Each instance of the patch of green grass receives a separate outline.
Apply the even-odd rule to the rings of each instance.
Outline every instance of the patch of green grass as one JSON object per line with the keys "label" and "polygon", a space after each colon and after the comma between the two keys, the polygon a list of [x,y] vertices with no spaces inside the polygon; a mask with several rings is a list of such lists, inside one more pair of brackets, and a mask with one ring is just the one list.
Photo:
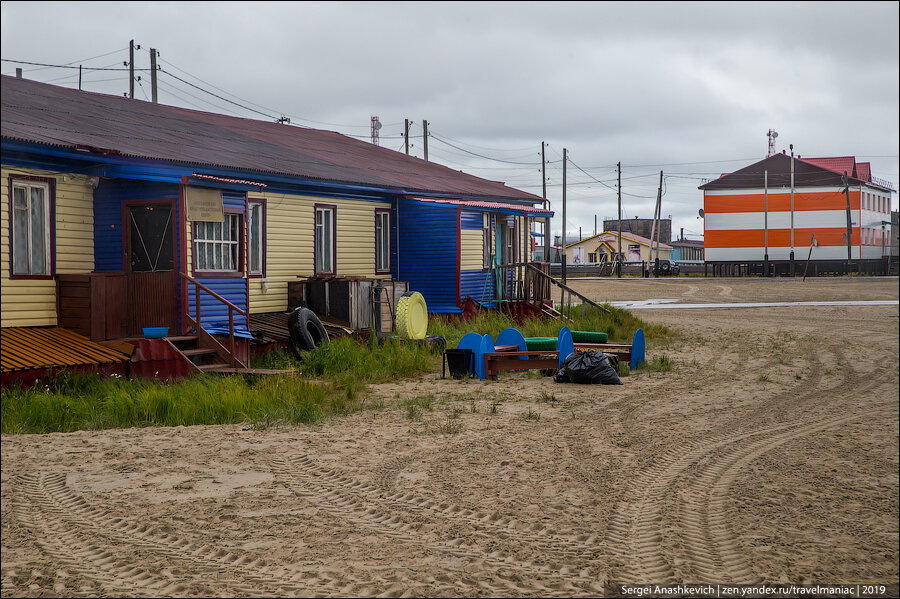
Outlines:
{"label": "patch of green grass", "polygon": [[636,329],[643,329],[646,339],[657,341],[673,337],[674,333],[666,327],[658,324],[650,324],[635,316],[631,312],[605,304],[601,309],[587,306],[583,315],[580,308],[573,310],[571,321],[532,317],[519,324],[505,314],[495,310],[482,310],[471,322],[452,321],[436,317],[430,318],[428,334],[444,336],[448,347],[456,347],[463,336],[473,331],[483,335],[487,334],[495,339],[502,330],[512,327],[517,329],[526,337],[556,337],[563,326],[567,326],[571,330],[606,332],[611,343],[630,343]]}
{"label": "patch of green grass", "polygon": [[558,400],[554,393],[547,393],[546,391],[542,391],[539,398],[538,397],[538,402],[549,402],[555,404]]}
{"label": "patch of green grass", "polygon": [[522,418],[525,420],[535,421],[540,419],[540,413],[530,408],[522,414]]}
{"label": "patch of green grass", "polygon": [[30,387],[12,386],[3,390],[0,429],[5,433],[41,433],[151,426],[178,426],[249,423],[258,428],[276,423],[307,424],[318,423],[330,416],[351,413],[361,409],[361,403],[347,389],[328,385],[317,385],[293,376],[242,377],[238,376],[199,375],[173,384],[139,380],[103,379],[95,375],[63,375],[43,384]]}
{"label": "patch of green grass", "polygon": [[673,370],[674,364],[672,360],[665,354],[654,356],[651,360],[643,362],[637,366],[636,370],[640,372],[648,372],[652,373],[661,372],[668,372]]}

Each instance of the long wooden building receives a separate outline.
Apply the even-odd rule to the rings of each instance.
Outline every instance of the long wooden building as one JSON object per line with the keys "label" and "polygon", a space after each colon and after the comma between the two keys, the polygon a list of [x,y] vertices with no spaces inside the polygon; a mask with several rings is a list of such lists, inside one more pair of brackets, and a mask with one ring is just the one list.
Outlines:
{"label": "long wooden building", "polygon": [[2,327],[55,327],[87,316],[95,321],[85,325],[100,340],[139,336],[144,327],[168,327],[173,335],[190,329],[190,319],[202,315],[204,328],[219,334],[228,323],[229,304],[248,315],[238,314],[235,325],[246,332],[251,315],[287,310],[289,284],[296,281],[356,278],[404,282],[409,290],[422,292],[430,312],[458,312],[466,296],[489,303],[498,296],[492,267],[528,257],[531,218],[550,219],[538,196],[333,132],[197,111],[2,76],[2,236],[0,263]]}

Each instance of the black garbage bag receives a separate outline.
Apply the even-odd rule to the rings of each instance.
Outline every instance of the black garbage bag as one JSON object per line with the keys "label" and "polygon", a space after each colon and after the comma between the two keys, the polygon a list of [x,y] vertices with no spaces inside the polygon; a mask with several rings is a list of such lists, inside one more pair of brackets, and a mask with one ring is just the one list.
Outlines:
{"label": "black garbage bag", "polygon": [[583,352],[574,352],[565,358],[562,366],[554,377],[555,382],[568,382],[580,384],[612,384],[619,385],[623,384],[620,379],[616,370],[618,363],[618,357],[594,351],[587,351]]}

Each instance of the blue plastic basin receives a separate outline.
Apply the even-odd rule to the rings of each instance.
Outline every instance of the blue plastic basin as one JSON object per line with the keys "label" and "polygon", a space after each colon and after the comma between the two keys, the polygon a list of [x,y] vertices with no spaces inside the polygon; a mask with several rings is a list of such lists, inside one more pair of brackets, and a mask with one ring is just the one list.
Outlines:
{"label": "blue plastic basin", "polygon": [[144,337],[149,339],[160,338],[166,337],[168,335],[169,327],[145,327],[143,329]]}

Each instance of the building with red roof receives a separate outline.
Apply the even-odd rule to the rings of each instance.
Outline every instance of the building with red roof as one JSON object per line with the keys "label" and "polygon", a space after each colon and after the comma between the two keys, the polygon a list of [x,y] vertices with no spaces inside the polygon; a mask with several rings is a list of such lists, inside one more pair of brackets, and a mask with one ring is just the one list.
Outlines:
{"label": "building with red roof", "polygon": [[847,261],[849,248],[850,258],[856,261],[881,260],[891,243],[891,230],[882,223],[890,220],[893,184],[873,176],[869,162],[859,162],[852,156],[804,158],[787,156],[784,151],[700,186],[704,196],[704,260],[713,263],[788,262],[792,260]]}

